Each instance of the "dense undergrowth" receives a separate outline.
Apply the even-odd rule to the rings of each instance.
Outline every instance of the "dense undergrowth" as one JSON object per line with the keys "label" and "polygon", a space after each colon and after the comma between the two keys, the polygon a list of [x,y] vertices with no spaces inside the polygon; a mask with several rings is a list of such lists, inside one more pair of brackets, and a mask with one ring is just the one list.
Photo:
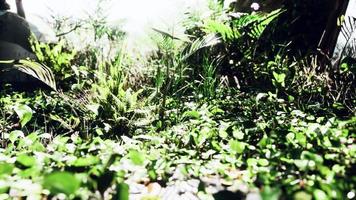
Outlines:
{"label": "dense undergrowth", "polygon": [[[356,152],[355,139],[356,118],[354,113],[355,99],[354,65],[345,63],[341,69],[321,66],[313,54],[297,59],[289,56],[287,47],[282,47],[275,55],[258,48],[265,29],[282,11],[276,11],[270,14],[253,13],[234,18],[217,6],[208,18],[200,18],[191,14],[186,23],[186,40],[159,30],[154,36],[158,49],[149,58],[139,62],[126,53],[124,48],[118,48],[115,57],[105,57],[100,49],[90,46],[83,51],[75,52],[64,41],[51,47],[44,44],[36,44],[35,48],[40,61],[51,68],[56,78],[58,91],[54,92],[47,91],[17,92],[8,85],[0,91],[0,125],[1,137],[0,160],[0,199],[130,199],[246,199],[354,199],[356,179],[354,172]],[[95,39],[108,38],[113,43],[122,43],[122,34],[115,36],[109,27],[100,27],[100,33]],[[176,188],[175,193],[169,195],[163,188]]]}

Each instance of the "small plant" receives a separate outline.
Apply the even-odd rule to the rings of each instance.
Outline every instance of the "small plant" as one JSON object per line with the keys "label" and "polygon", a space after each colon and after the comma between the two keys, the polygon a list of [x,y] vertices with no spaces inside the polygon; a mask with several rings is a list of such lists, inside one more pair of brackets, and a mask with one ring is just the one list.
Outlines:
{"label": "small plant", "polygon": [[216,95],[218,87],[217,76],[216,72],[217,64],[214,62],[209,62],[206,58],[202,64],[202,71],[200,76],[201,80],[202,81],[197,81],[198,83],[198,89],[199,93],[203,95],[206,98],[214,98]]}

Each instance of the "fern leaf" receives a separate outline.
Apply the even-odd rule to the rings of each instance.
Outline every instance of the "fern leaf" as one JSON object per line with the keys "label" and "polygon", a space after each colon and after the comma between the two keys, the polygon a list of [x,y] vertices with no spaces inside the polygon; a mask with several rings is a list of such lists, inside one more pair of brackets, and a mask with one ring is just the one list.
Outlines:
{"label": "fern leaf", "polygon": [[51,88],[56,91],[56,83],[52,71],[46,66],[37,62],[29,60],[3,60],[5,61],[0,60],[0,64],[3,64],[0,70],[0,73],[6,72],[6,71],[15,69],[23,73],[27,74],[36,79],[40,81]]}
{"label": "fern leaf", "polygon": [[187,52],[183,57],[182,60],[186,60],[187,59],[198,52],[200,50],[209,47],[211,47],[221,42],[219,37],[218,37],[214,34],[210,34],[208,35],[197,39],[191,43]]}

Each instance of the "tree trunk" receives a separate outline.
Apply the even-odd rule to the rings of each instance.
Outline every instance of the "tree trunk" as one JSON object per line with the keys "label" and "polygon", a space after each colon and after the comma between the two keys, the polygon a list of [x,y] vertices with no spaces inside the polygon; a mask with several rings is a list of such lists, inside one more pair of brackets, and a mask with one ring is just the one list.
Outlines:
{"label": "tree trunk", "polygon": [[[0,16],[0,41],[2,41],[12,43],[19,45],[28,51],[32,52],[31,44],[29,40],[31,36],[31,31],[28,23],[24,18],[20,17],[16,14],[10,12],[6,12],[6,13]],[[4,49],[0,49],[0,51],[5,51]]]}
{"label": "tree trunk", "polygon": [[333,8],[333,9],[330,14],[327,24],[327,25],[324,31],[318,47],[322,55],[322,62],[325,63],[325,59],[330,59],[333,55],[337,41],[341,28],[342,22],[339,21],[341,16],[345,14],[349,3],[349,0],[333,0],[335,1],[330,1],[330,6],[328,7]]}

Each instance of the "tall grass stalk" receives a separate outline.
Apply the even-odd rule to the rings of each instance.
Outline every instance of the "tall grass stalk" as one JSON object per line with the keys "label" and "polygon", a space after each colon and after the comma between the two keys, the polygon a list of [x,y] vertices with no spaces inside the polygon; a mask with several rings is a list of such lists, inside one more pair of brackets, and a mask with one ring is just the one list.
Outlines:
{"label": "tall grass stalk", "polygon": [[201,80],[198,87],[199,93],[203,95],[203,97],[207,98],[211,98],[215,97],[218,84],[217,86],[217,82],[216,73],[217,66],[215,62],[209,61],[209,59],[205,58],[202,64],[202,71],[200,75],[201,76]]}

